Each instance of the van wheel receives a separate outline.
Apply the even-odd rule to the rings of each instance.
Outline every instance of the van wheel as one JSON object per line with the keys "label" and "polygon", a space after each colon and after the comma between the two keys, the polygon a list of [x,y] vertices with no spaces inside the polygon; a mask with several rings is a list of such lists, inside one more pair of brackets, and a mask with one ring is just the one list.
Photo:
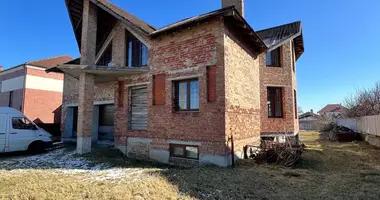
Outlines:
{"label": "van wheel", "polygon": [[29,152],[33,154],[42,153],[46,151],[44,142],[40,141],[36,141],[36,142],[31,143],[28,148],[28,152]]}

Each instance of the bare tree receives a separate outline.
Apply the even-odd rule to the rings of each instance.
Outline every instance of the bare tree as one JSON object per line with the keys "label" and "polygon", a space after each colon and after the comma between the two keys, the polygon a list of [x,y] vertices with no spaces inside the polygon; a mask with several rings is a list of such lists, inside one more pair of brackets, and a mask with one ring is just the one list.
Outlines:
{"label": "bare tree", "polygon": [[380,82],[377,82],[372,88],[357,90],[356,93],[347,97],[346,98],[344,102],[347,109],[346,114],[347,117],[358,117],[372,115],[376,115],[380,114]]}
{"label": "bare tree", "polygon": [[300,107],[298,107],[298,115],[300,115],[304,113],[303,109]]}

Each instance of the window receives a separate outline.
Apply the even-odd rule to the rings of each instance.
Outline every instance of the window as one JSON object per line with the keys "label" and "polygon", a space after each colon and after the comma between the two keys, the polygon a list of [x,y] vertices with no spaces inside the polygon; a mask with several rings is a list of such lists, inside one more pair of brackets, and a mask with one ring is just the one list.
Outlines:
{"label": "window", "polygon": [[35,130],[35,127],[28,119],[24,118],[12,118],[12,125],[13,129],[31,130]]}
{"label": "window", "polygon": [[199,155],[198,146],[186,145],[174,144],[170,144],[170,156],[172,157],[176,157],[192,159],[199,159]]}
{"label": "window", "polygon": [[179,111],[195,111],[199,110],[199,84],[198,80],[183,80],[185,81],[181,81],[175,82],[175,102],[176,110]]}
{"label": "window", "polygon": [[103,53],[103,54],[99,60],[97,64],[97,65],[104,66],[110,66],[110,64],[112,61],[112,43],[110,43],[106,50]]}
{"label": "window", "polygon": [[298,113],[297,102],[297,94],[295,89],[294,91],[294,99],[295,113],[295,119],[299,118],[298,117]]}
{"label": "window", "polygon": [[13,105],[13,101],[12,103],[13,99],[13,91],[10,91],[9,94],[9,105],[7,106],[12,107]]}
{"label": "window", "polygon": [[280,48],[282,47],[279,47],[276,49],[266,53],[266,65],[270,67],[281,67],[281,61]]}
{"label": "window", "polygon": [[126,42],[127,54],[126,58],[127,58],[126,62],[128,67],[136,67],[147,66],[148,64],[148,48],[140,41],[130,33],[126,30]]}
{"label": "window", "polygon": [[282,88],[280,87],[268,87],[267,90],[267,95],[268,113],[268,117],[271,118],[281,118],[283,117],[282,100]]}

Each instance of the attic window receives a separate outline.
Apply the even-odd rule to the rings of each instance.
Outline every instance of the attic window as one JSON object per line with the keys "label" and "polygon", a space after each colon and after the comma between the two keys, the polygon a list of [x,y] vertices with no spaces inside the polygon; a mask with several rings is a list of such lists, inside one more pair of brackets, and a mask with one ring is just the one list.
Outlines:
{"label": "attic window", "polygon": [[102,53],[104,54],[102,55],[97,63],[97,65],[104,66],[109,66],[112,61],[112,43],[110,43],[106,50]]}
{"label": "attic window", "polygon": [[281,47],[277,48],[271,51],[266,53],[266,66],[271,67],[281,67],[281,61],[280,48]]}
{"label": "attic window", "polygon": [[136,67],[147,66],[148,64],[148,49],[145,45],[129,32],[127,30],[126,32],[126,44],[127,52],[126,59],[127,57],[126,63],[128,67]]}

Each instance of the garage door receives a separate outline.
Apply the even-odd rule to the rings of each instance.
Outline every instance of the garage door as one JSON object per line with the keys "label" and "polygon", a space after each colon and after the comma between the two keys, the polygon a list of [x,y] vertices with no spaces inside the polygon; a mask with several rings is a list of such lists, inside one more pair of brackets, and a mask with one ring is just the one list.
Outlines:
{"label": "garage door", "polygon": [[147,114],[147,86],[137,86],[131,88],[131,98],[130,96],[131,101],[130,120],[130,129],[135,130],[147,130],[148,117]]}

